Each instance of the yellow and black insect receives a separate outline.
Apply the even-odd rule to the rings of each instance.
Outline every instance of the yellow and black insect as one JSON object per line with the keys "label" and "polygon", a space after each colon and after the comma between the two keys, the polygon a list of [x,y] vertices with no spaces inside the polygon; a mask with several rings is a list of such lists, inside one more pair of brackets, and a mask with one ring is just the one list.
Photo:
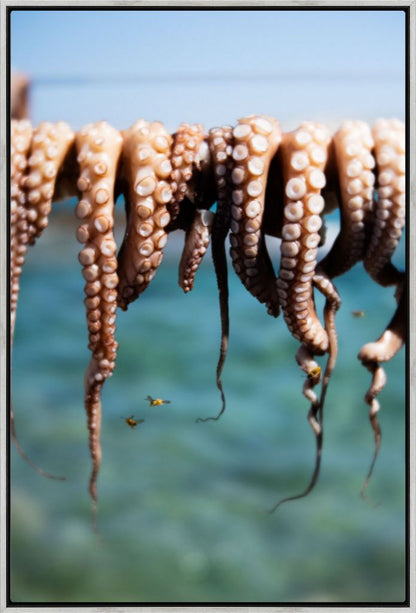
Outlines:
{"label": "yellow and black insect", "polygon": [[307,373],[307,378],[313,381],[314,380],[319,381],[319,379],[321,372],[321,367],[318,365],[317,365]]}
{"label": "yellow and black insect", "polygon": [[146,420],[142,419],[135,419],[133,415],[130,416],[126,418],[123,417],[122,419],[124,419],[125,423],[131,427],[133,429],[138,425],[144,422]]}
{"label": "yellow and black insect", "polygon": [[355,310],[351,311],[352,316],[356,318],[361,318],[365,316],[365,311],[361,310]]}
{"label": "yellow and black insect", "polygon": [[148,400],[151,407],[159,406],[165,404],[170,404],[171,401],[169,400],[164,400],[160,398],[155,398],[157,399],[152,398],[150,395],[146,397],[146,400]]}

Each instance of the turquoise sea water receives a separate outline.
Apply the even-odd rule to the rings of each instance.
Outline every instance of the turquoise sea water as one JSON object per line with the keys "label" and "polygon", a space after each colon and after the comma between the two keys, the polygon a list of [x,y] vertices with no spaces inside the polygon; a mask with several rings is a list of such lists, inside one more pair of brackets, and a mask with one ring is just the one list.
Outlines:
{"label": "turquoise sea water", "polygon": [[[215,378],[220,336],[218,298],[212,263],[208,253],[197,275],[194,291],[185,296],[176,281],[182,237],[171,236],[164,261],[149,289],[124,313],[119,313],[117,328],[119,347],[116,371],[104,386],[102,435],[103,461],[99,479],[99,527],[105,545],[99,543],[90,525],[90,503],[87,489],[90,467],[86,421],[83,406],[83,375],[89,359],[83,297],[83,281],[77,255],[80,247],[74,238],[77,221],[58,205],[42,238],[29,252],[22,276],[13,357],[13,399],[19,440],[30,457],[44,469],[67,477],[66,483],[43,479],[11,449],[11,594],[13,602],[161,602],[271,602],[400,602],[405,596],[405,357],[403,349],[386,367],[388,382],[380,396],[383,442],[369,492],[377,507],[366,503],[358,496],[374,450],[364,397],[371,377],[355,357],[363,344],[379,337],[394,310],[393,290],[380,288],[366,276],[360,264],[335,282],[344,302],[338,315],[339,359],[327,394],[323,462],[319,483],[308,498],[283,505],[273,516],[265,513],[280,497],[300,492],[307,485],[314,463],[315,441],[307,420],[308,403],[302,394],[303,377],[294,359],[298,344],[289,335],[282,317],[274,321],[246,290],[229,267],[231,341],[223,376],[228,408],[219,422],[195,423],[196,417],[216,414],[221,406]],[[171,399],[171,405],[150,409],[144,399],[148,394]],[[121,418],[133,414],[146,422],[132,431]],[[352,318],[351,310],[365,310],[364,318]],[[403,267],[403,244],[395,260]]]}

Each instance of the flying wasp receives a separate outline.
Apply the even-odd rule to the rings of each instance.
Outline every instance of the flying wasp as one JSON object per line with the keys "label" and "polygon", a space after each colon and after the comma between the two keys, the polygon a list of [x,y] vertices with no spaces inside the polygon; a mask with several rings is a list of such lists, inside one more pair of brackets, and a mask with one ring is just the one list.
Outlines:
{"label": "flying wasp", "polygon": [[138,425],[144,422],[146,420],[142,419],[138,419],[136,420],[132,414],[131,416],[130,416],[126,418],[122,417],[127,425],[128,425],[133,429]]}
{"label": "flying wasp", "polygon": [[155,398],[157,399],[152,398],[150,395],[146,397],[146,400],[148,400],[151,407],[159,406],[165,404],[170,404],[171,401],[169,400],[164,400],[160,398]]}

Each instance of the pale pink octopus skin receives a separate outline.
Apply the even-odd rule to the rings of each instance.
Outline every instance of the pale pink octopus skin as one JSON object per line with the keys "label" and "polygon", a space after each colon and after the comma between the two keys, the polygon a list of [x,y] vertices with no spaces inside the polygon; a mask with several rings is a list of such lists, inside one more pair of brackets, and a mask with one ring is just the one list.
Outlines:
{"label": "pale pink octopus skin", "polygon": [[[279,299],[275,283],[275,275],[264,240],[262,229],[267,178],[270,164],[278,149],[282,138],[280,124],[273,118],[266,116],[250,116],[239,120],[233,131],[234,140],[232,156],[234,163],[231,175],[233,185],[231,215],[230,253],[235,271],[249,292],[267,306],[269,313],[276,317],[279,313]],[[225,165],[218,165],[216,169],[217,174],[221,169],[225,174]]]}
{"label": "pale pink octopus skin", "polygon": [[118,290],[118,305],[124,310],[143,292],[154,277],[163,258],[163,249],[166,244],[168,235],[166,230],[171,218],[166,206],[172,199],[172,190],[168,181],[171,173],[170,151],[172,139],[160,122],[149,123],[141,119],[123,133],[123,174],[127,184],[127,191],[125,195],[127,215],[127,230],[118,257],[120,283]]}
{"label": "pale pink octopus skin", "polygon": [[186,233],[184,246],[179,266],[179,286],[187,293],[193,289],[195,276],[209,245],[214,215],[211,211],[203,209],[197,209],[193,220]]}
{"label": "pale pink octopus skin", "polygon": [[122,135],[107,123],[103,121],[95,124],[88,124],[76,134],[76,142],[80,172],[77,184],[81,197],[76,210],[77,217],[83,221],[77,231],[77,239],[85,245],[79,255],[79,260],[83,267],[83,275],[86,282],[85,287],[87,316],[89,335],[89,345],[92,355],[85,377],[85,405],[87,414],[89,434],[89,443],[93,466],[90,481],[90,492],[93,502],[97,503],[97,479],[101,461],[100,431],[101,427],[101,390],[105,380],[112,375],[115,365],[117,342],[115,338],[118,276],[117,272],[116,245],[113,233],[114,220],[113,215],[116,174],[122,147]]}
{"label": "pale pink octopus skin", "polygon": [[[282,237],[279,280],[273,280],[272,267],[267,274],[272,283],[264,283],[261,298],[274,291],[278,297],[270,313],[277,314],[280,303],[290,331],[302,343],[296,358],[307,375],[303,392],[312,402],[310,420],[316,434],[320,433],[320,423],[315,418],[334,364],[337,350],[334,316],[340,302],[331,278],[342,274],[362,258],[369,276],[382,285],[397,285],[399,302],[396,313],[380,340],[364,346],[358,356],[374,375],[366,398],[374,424],[379,405],[375,398],[385,383],[385,374],[379,363],[391,359],[405,340],[404,275],[392,265],[391,259],[401,234],[405,215],[404,166],[404,125],[397,120],[378,120],[370,134],[367,124],[356,121],[345,122],[331,140],[323,127],[306,121],[295,133],[280,134],[281,142],[267,161],[269,165],[277,160],[284,179],[285,205],[282,225],[276,205],[270,217],[270,203],[263,200],[264,218],[258,229],[257,256],[261,259],[265,233]],[[224,132],[223,142],[216,148],[199,125],[182,124],[172,137],[161,129],[169,144],[163,151],[153,150],[150,176],[154,177],[153,156],[163,154],[163,172],[157,179],[162,185],[164,213],[180,216],[185,199],[188,209],[183,228],[189,230],[201,197],[197,180],[202,173],[209,189],[217,192],[218,204],[212,227],[212,243],[224,241],[230,220],[240,221],[239,202],[231,202],[231,193],[239,188],[242,173],[244,187],[251,181],[245,176],[246,170],[239,146],[245,144],[245,135],[237,134],[246,121],[256,133],[254,126],[278,125],[276,120],[263,116],[250,116],[236,125],[237,136]],[[78,167],[73,154],[75,137],[79,153],[86,134],[76,134],[63,122],[52,124],[45,122],[33,131],[29,152],[26,143],[19,171],[12,159],[12,286],[12,330],[17,306],[16,273],[20,274],[27,243],[36,239],[46,225],[53,199],[77,193],[75,184]],[[115,139],[118,152],[108,175],[110,198],[101,217],[106,220],[95,225],[91,218],[77,230],[80,242],[98,240],[92,250],[96,254],[100,234],[111,233],[111,249],[107,250],[105,267],[100,272],[112,286],[105,288],[104,313],[98,306],[96,292],[86,298],[91,350],[104,347],[91,361],[86,377],[86,402],[89,412],[90,444],[95,464],[90,484],[91,497],[96,500],[96,479],[100,462],[99,427],[91,414],[101,411],[100,392],[103,383],[113,370],[117,344],[114,339],[116,295],[120,298],[114,240],[112,233],[114,194],[122,185],[134,190],[136,162],[133,145],[127,145],[129,129],[122,133],[125,138],[121,157],[121,135],[102,121],[95,129],[105,128]],[[316,246],[320,243],[321,215],[333,205],[331,190],[335,185],[342,213],[340,234],[326,258],[316,264]],[[78,190],[84,194],[76,213],[84,219],[89,217],[88,207],[99,209],[100,203],[89,201],[91,189],[83,179],[94,176],[91,164],[80,156],[81,175]],[[313,389],[321,375],[311,375],[317,365],[313,356],[329,353],[320,402]],[[131,249],[119,251],[119,262],[131,265],[140,242],[129,224],[124,242],[131,240]],[[89,263],[88,244],[79,257],[86,270],[88,291],[95,292],[95,262]],[[312,287],[319,289],[326,297],[323,328],[315,312]],[[228,335],[228,325],[223,325],[222,346],[217,372],[217,383],[224,360]],[[231,254],[246,230],[234,224]],[[300,178],[307,188],[301,197],[292,180]],[[165,217],[161,229],[165,235],[176,227]],[[31,130],[26,123],[12,124],[12,132]],[[219,288],[225,282],[221,263],[216,269]],[[266,181],[273,180],[263,168],[262,190],[265,194]],[[211,198],[202,194],[203,208],[211,207]],[[237,184],[231,178],[231,160],[236,169]],[[16,201],[28,203],[16,215]],[[103,145],[92,140],[88,146],[94,151]],[[139,120],[144,127],[161,123]],[[246,257],[242,267],[250,270],[251,264]],[[223,147],[222,160],[214,157]],[[325,209],[320,190],[328,200]],[[107,343],[101,343],[104,329]],[[146,216],[154,226],[154,216]],[[228,285],[223,293],[228,299]],[[257,230],[250,226],[249,235]],[[144,286],[154,277],[152,273]],[[375,189],[379,198],[374,201]]]}

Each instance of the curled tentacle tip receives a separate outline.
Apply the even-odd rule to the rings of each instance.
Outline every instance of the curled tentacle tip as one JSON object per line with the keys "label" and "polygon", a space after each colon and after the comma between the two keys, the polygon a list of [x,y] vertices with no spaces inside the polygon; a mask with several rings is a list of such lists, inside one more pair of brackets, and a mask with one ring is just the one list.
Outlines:
{"label": "curled tentacle tip", "polygon": [[269,515],[273,515],[279,506],[280,506],[281,502],[279,502],[279,503],[270,509],[264,511],[265,514]]}
{"label": "curled tentacle tip", "polygon": [[204,423],[210,421],[217,421],[220,417],[220,415],[213,417],[202,418],[200,417],[195,420],[197,424],[198,423]]}
{"label": "curled tentacle tip", "polygon": [[373,508],[376,508],[380,506],[380,503],[374,501],[365,494],[365,491],[369,483],[365,483],[362,488],[360,492],[360,496],[367,504]]}

